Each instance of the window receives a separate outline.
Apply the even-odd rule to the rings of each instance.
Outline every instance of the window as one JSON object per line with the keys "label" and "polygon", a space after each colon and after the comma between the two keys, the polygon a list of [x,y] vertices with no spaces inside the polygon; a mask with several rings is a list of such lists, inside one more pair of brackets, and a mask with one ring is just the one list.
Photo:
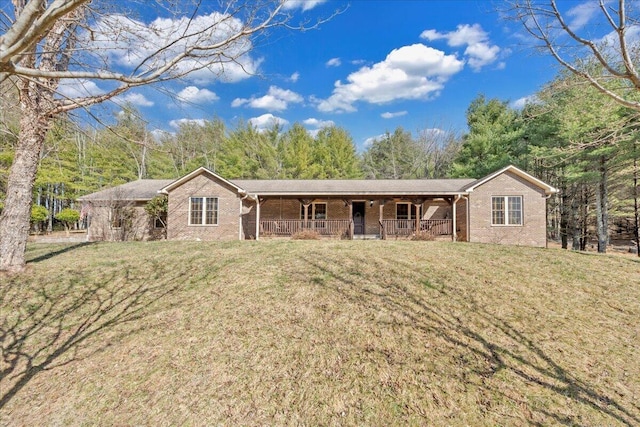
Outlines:
{"label": "window", "polygon": [[[327,203],[313,203],[309,205],[307,212],[308,219],[321,220],[327,219]],[[304,219],[304,205],[301,205],[300,219]]]}
{"label": "window", "polygon": [[128,217],[130,218],[131,214],[123,207],[115,207],[110,210],[109,216],[110,214],[110,225],[112,229],[118,229],[124,227],[126,224]]}
{"label": "window", "polygon": [[523,225],[522,210],[522,196],[494,196],[492,199],[492,225]]}
{"label": "window", "polygon": [[[327,203],[313,203],[308,206],[307,213],[307,219],[315,221],[311,224],[307,224],[305,227],[311,226],[316,229],[325,229],[327,226],[326,222],[327,216]],[[301,219],[304,219],[304,205],[301,204]]]}
{"label": "window", "polygon": [[410,218],[410,213],[409,206],[411,206],[407,203],[397,203],[396,206],[396,219],[401,220],[409,220]]}
{"label": "window", "polygon": [[163,212],[154,218],[154,228],[165,228],[165,227],[167,223],[167,212]]}
{"label": "window", "polygon": [[204,197],[190,197],[190,202],[189,225],[218,225],[218,198]]}
{"label": "window", "polygon": [[417,207],[410,203],[400,202],[396,204],[396,220],[402,220],[398,222],[398,227],[403,228],[412,228],[416,218],[421,216],[422,212],[422,207],[421,205]]}

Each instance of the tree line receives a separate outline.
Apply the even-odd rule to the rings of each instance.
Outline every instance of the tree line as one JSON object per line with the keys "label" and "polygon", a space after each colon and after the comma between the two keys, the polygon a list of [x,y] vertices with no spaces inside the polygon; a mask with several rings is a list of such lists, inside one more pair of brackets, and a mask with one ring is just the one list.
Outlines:
{"label": "tree line", "polygon": [[[400,128],[376,138],[359,153],[349,131],[338,126],[325,127],[313,135],[297,122],[286,130],[277,124],[262,132],[245,121],[230,129],[219,119],[183,123],[175,133],[151,134],[139,112],[129,105],[118,113],[114,125],[98,129],[83,129],[68,118],[57,120],[48,134],[40,156],[33,197],[34,205],[44,207],[49,213],[46,220],[50,230],[56,214],[73,205],[77,197],[107,187],[142,178],[177,178],[203,165],[228,179],[386,179],[481,177],[512,163],[561,190],[549,203],[549,234],[566,248],[585,250],[591,239],[603,253],[613,233],[638,239],[638,174],[640,153],[636,112],[600,95],[596,89],[584,85],[573,74],[561,73],[537,93],[524,109],[513,108],[507,101],[476,96],[466,111],[468,131],[463,135],[435,129],[422,130],[415,134]],[[5,115],[0,123],[4,131],[0,135],[0,201],[6,189],[6,180],[16,140],[14,133],[16,118]]]}
{"label": "tree line", "polygon": [[[434,130],[422,131],[416,136],[401,128],[378,137],[360,153],[348,131],[338,126],[325,127],[312,134],[301,124],[295,123],[286,130],[277,123],[265,130],[259,130],[247,122],[241,122],[232,129],[219,119],[182,123],[175,133],[151,134],[138,110],[126,105],[116,116],[114,124],[100,128],[83,128],[68,117],[57,119],[48,133],[39,159],[33,194],[33,205],[45,207],[49,213],[47,228],[51,229],[53,217],[64,208],[73,207],[77,197],[102,189],[138,179],[179,178],[202,165],[228,179],[348,179],[365,178],[376,179],[445,178],[462,141],[454,133]],[[9,169],[15,152],[17,117],[5,116],[0,122],[0,175],[0,203],[4,200]]]}

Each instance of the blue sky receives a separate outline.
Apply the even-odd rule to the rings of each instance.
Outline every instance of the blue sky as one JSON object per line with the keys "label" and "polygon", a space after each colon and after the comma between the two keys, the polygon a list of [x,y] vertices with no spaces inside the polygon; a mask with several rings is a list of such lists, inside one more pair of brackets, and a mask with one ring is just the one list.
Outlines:
{"label": "blue sky", "polygon": [[249,121],[260,129],[277,120],[286,127],[299,121],[312,133],[325,125],[336,124],[350,132],[358,149],[362,150],[370,139],[401,126],[412,133],[433,128],[458,131],[466,130],[465,110],[478,94],[511,102],[515,105],[534,93],[557,73],[558,69],[551,58],[537,54],[523,40],[522,28],[501,18],[496,8],[505,7],[504,3],[487,1],[355,0],[348,2],[327,0],[323,1],[291,2],[290,11],[298,19],[313,19],[329,16],[336,8],[344,11],[317,29],[304,32],[277,30],[255,47],[246,60],[257,76],[248,76],[232,72],[226,82],[198,77],[168,84],[163,88],[179,95],[180,102],[166,97],[161,91],[145,88],[135,89],[124,97],[138,108],[151,128],[174,132],[181,121],[220,118],[232,129],[241,121]]}

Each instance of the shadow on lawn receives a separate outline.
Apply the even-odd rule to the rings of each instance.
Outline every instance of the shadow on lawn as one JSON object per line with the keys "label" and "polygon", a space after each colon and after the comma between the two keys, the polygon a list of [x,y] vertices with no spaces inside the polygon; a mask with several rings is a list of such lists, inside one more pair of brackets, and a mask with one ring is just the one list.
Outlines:
{"label": "shadow on lawn", "polygon": [[56,251],[51,251],[27,261],[27,264],[36,263],[41,262],[62,254],[93,244],[93,242],[83,242],[75,244],[66,246]]}
{"label": "shadow on lawn", "polygon": [[[0,319],[0,409],[6,406],[17,393],[39,374],[83,359],[110,346],[107,339],[103,343],[96,340],[119,325],[141,319],[151,314],[150,306],[177,290],[181,272],[159,278],[129,279],[131,271],[125,268],[101,277],[97,280],[88,281],[79,273],[71,277],[65,276],[65,284],[53,285],[45,283],[31,284],[21,280],[19,275],[0,287],[0,313],[4,313]],[[119,334],[131,334],[137,329],[121,330]],[[143,327],[136,323],[138,329]]]}
{"label": "shadow on lawn", "polygon": [[[376,259],[376,267],[369,272],[337,270],[330,261],[309,257],[304,260],[310,267],[308,271],[317,271],[332,278],[336,286],[330,286],[332,280],[310,280],[316,284],[328,287],[339,293],[352,303],[377,309],[384,308],[394,313],[400,313],[408,319],[410,326],[442,338],[457,348],[468,350],[485,363],[474,372],[482,378],[490,378],[502,370],[507,370],[528,384],[535,384],[575,403],[586,405],[624,425],[640,425],[640,408],[633,404],[628,407],[606,394],[598,391],[583,380],[569,372],[533,341],[506,322],[488,312],[469,295],[458,295],[453,288],[450,292],[425,282],[427,288],[468,310],[473,319],[462,319],[442,309],[436,304],[428,305],[423,295],[416,294],[407,284],[426,279],[423,271],[418,271],[415,265],[397,260]],[[517,407],[525,407],[532,412],[538,412],[540,416],[552,418],[554,423],[571,426],[580,424],[580,417],[575,418],[559,412],[554,414],[551,408],[534,407],[528,402],[513,396],[508,396],[488,382],[483,381],[478,385],[514,402]],[[391,264],[397,276],[392,282],[376,280],[375,271],[389,271]],[[366,289],[358,285],[367,279],[384,289],[383,294]],[[532,425],[546,425],[550,420],[536,421],[526,416],[528,423]],[[503,343],[494,342],[488,337],[502,335]],[[371,268],[374,261],[368,259],[367,263]],[[561,408],[563,403],[556,403],[556,407]]]}

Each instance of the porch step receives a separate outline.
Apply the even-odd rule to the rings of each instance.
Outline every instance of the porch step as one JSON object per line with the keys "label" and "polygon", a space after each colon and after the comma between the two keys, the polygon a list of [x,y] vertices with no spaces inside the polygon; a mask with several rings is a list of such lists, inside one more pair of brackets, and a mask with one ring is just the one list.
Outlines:
{"label": "porch step", "polygon": [[380,235],[376,234],[368,234],[364,235],[355,235],[353,236],[353,240],[379,240],[381,239]]}

